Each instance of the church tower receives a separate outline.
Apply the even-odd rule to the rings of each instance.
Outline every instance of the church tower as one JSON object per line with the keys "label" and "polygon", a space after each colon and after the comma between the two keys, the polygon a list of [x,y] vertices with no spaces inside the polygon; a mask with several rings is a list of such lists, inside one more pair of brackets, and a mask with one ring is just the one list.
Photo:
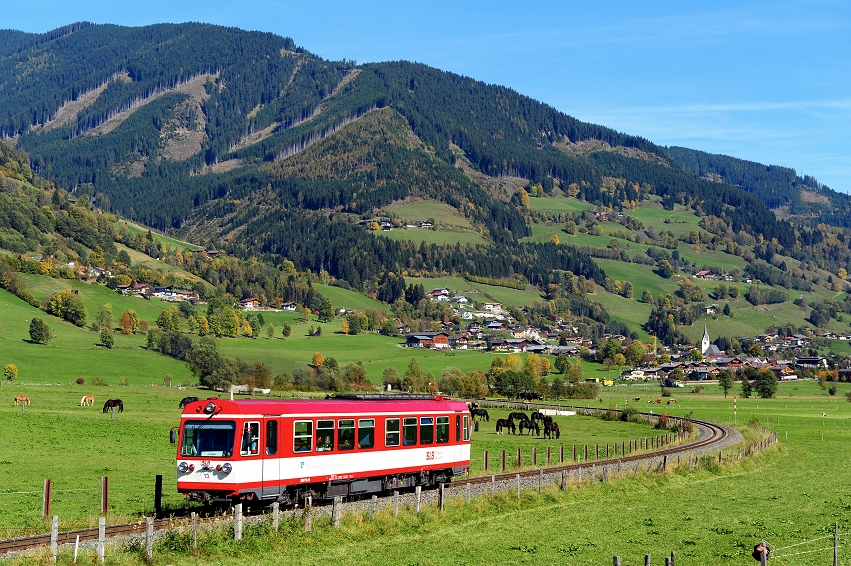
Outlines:
{"label": "church tower", "polygon": [[706,323],[705,324],[704,334],[701,341],[701,355],[706,355],[707,351],[710,347],[711,344]]}

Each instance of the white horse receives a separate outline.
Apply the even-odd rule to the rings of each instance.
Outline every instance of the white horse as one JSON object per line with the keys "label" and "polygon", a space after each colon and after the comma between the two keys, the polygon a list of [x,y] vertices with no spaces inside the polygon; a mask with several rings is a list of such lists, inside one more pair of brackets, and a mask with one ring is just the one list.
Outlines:
{"label": "white horse", "polygon": [[94,401],[94,397],[91,395],[86,395],[81,398],[80,404],[81,408],[83,406],[93,406]]}

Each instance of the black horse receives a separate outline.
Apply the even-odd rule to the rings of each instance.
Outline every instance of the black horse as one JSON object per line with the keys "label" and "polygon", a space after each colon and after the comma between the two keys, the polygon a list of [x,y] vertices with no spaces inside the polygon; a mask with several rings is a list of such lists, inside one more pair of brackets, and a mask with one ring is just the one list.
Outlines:
{"label": "black horse", "polygon": [[538,424],[534,421],[528,419],[520,420],[519,429],[519,434],[523,436],[524,429],[527,429],[530,433],[534,430],[536,435],[540,437],[540,428]]}
{"label": "black horse", "polygon": [[193,402],[199,401],[199,398],[195,396],[187,396],[182,399],[179,404],[179,408],[184,408],[189,404]]}
{"label": "black horse", "polygon": [[474,418],[478,416],[479,417],[483,418],[487,421],[489,422],[489,415],[487,411],[488,410],[475,408],[470,410],[471,414]]}
{"label": "black horse", "polygon": [[544,438],[551,438],[560,439],[560,432],[559,427],[557,423],[550,421],[552,422],[545,423],[544,428]]}
{"label": "black horse", "polygon": [[516,434],[516,427],[512,419],[498,419],[496,422],[496,430],[497,434],[501,434],[504,428],[512,433],[510,434]]}
{"label": "black horse", "polygon": [[529,419],[525,413],[521,412],[513,412],[509,414],[509,419],[513,419],[518,421],[529,420]]}
{"label": "black horse", "polygon": [[109,408],[118,408],[119,413],[123,412],[123,401],[120,399],[110,399],[105,402],[103,409],[103,413],[107,413]]}
{"label": "black horse", "polygon": [[536,421],[544,421],[545,419],[545,415],[543,415],[543,413],[535,411],[531,413],[531,419],[529,420]]}

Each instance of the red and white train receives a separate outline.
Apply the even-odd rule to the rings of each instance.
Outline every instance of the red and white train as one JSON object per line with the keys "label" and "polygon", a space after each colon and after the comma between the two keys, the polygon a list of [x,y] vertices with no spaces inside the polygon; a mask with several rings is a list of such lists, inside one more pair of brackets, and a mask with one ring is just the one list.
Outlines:
{"label": "red and white train", "polygon": [[277,501],[285,505],[297,504],[310,495],[316,500],[381,492],[419,485],[435,485],[470,471],[470,412],[464,402],[432,395],[410,395],[352,394],[317,400],[202,400],[187,404],[181,416],[177,457],[177,487],[190,499],[213,503]]}

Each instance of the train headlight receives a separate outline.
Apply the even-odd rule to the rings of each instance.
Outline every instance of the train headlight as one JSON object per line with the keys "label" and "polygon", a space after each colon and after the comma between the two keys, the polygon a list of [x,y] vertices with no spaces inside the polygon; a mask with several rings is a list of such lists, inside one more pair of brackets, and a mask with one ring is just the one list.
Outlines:
{"label": "train headlight", "polygon": [[188,473],[190,469],[189,465],[185,462],[180,462],[180,463],[177,468],[180,473],[184,474]]}
{"label": "train headlight", "polygon": [[215,412],[216,407],[215,403],[211,402],[205,406],[204,411],[205,414],[211,414]]}
{"label": "train headlight", "polygon": [[231,464],[227,463],[226,463],[222,465],[222,471],[226,474],[227,474],[231,473],[232,469],[232,468]]}

